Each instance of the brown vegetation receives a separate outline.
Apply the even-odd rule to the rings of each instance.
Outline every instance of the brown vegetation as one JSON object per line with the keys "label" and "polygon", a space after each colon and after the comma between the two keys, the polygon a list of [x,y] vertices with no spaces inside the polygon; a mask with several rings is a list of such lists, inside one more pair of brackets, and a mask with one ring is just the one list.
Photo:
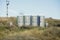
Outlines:
{"label": "brown vegetation", "polygon": [[[46,28],[37,27],[35,28],[25,28],[27,29],[23,28],[18,28],[16,25],[16,18],[15,17],[12,17],[8,18],[9,21],[8,22],[12,21],[14,25],[15,26],[9,27],[9,25],[7,25],[7,19],[5,19],[5,21],[3,17],[3,19],[0,19],[0,40],[60,40],[60,27],[58,27],[55,25],[60,24],[60,20],[52,19],[46,19],[46,20],[49,24],[50,27]],[[54,27],[53,28],[53,26],[54,26]],[[55,28],[55,26],[56,26],[56,27]]]}
{"label": "brown vegetation", "polygon": [[[2,32],[1,31],[0,36],[3,38],[0,38],[2,40],[60,40],[60,28],[58,27],[51,27],[49,28],[39,28],[27,29],[21,29],[17,32],[12,30],[13,31],[9,31],[6,30],[5,32]],[[8,32],[6,33],[6,31],[7,31]],[[17,29],[16,28],[16,30],[17,30]],[[22,30],[23,30],[23,31],[22,32]],[[4,34],[4,35],[3,36],[3,34]]]}

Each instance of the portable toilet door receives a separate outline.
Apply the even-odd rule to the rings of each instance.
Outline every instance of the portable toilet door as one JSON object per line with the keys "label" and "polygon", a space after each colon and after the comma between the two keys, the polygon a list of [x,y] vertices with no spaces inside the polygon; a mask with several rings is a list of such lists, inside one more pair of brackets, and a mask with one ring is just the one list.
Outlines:
{"label": "portable toilet door", "polygon": [[40,26],[40,16],[37,16],[37,25]]}
{"label": "portable toilet door", "polygon": [[32,26],[38,26],[37,23],[37,16],[32,16]]}
{"label": "portable toilet door", "polygon": [[25,26],[30,26],[30,16],[25,16]]}
{"label": "portable toilet door", "polygon": [[45,16],[40,16],[40,27],[45,27]]}
{"label": "portable toilet door", "polygon": [[23,16],[18,16],[18,25],[19,27],[23,26]]}

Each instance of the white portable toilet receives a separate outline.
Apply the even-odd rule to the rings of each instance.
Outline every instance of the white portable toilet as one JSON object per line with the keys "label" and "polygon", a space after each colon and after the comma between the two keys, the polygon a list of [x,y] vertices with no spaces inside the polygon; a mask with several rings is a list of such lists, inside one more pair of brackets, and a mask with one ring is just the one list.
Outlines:
{"label": "white portable toilet", "polygon": [[45,16],[40,16],[40,27],[45,27]]}
{"label": "white portable toilet", "polygon": [[30,26],[30,16],[25,16],[25,26]]}
{"label": "white portable toilet", "polygon": [[32,26],[38,26],[37,23],[37,16],[32,16]]}
{"label": "white portable toilet", "polygon": [[23,16],[18,16],[17,19],[18,25],[19,27],[23,26]]}

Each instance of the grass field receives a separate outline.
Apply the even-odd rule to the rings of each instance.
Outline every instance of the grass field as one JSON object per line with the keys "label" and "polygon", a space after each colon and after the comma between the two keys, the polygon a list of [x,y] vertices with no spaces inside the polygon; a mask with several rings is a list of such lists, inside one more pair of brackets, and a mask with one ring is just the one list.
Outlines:
{"label": "grass field", "polygon": [[60,20],[52,19],[46,19],[45,22],[46,20],[49,24],[49,27],[45,28],[38,27],[24,28],[18,28],[16,24],[16,18],[12,17],[11,16],[8,20],[10,20],[8,22],[12,21],[14,25],[15,26],[9,27],[8,23],[7,25],[7,19],[3,18],[0,18],[0,40],[60,40],[60,26],[58,27],[54,25],[60,24]]}
{"label": "grass field", "polygon": [[60,28],[58,27],[54,27],[46,28],[42,28],[38,27],[40,28],[37,27],[28,29],[23,29],[25,28],[21,29],[16,27],[16,28],[10,30],[5,28],[4,29],[3,31],[0,27],[0,40],[60,40]]}

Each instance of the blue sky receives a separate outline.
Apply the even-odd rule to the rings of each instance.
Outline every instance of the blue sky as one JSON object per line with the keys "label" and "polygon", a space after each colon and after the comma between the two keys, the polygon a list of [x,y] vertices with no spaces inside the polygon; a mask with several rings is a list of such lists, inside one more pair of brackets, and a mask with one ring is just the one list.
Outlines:
{"label": "blue sky", "polygon": [[[22,12],[23,14],[24,15],[41,15],[46,17],[50,17],[58,19],[60,19],[60,0],[8,0],[10,1],[9,10],[9,16],[16,16],[21,15]],[[0,16],[6,16],[6,0],[0,0]]]}

